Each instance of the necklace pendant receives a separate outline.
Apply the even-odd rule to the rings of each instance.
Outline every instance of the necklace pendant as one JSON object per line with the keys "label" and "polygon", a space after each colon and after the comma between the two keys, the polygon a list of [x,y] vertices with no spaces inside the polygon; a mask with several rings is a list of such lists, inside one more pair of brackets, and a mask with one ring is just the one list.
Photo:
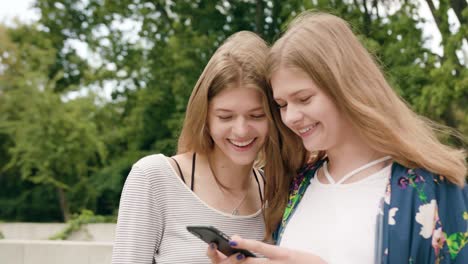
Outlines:
{"label": "necklace pendant", "polygon": [[230,213],[233,215],[239,215],[239,212],[237,208],[236,208]]}

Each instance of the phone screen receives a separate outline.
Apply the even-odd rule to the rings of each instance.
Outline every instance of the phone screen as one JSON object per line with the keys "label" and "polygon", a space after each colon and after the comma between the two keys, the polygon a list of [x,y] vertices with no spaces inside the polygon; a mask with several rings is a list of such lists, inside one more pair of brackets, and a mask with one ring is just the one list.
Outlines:
{"label": "phone screen", "polygon": [[222,253],[227,256],[237,253],[241,253],[248,257],[256,257],[254,254],[246,250],[232,248],[229,244],[230,237],[225,234],[216,228],[212,226],[187,226],[187,230],[208,244],[213,243],[217,245],[218,250]]}

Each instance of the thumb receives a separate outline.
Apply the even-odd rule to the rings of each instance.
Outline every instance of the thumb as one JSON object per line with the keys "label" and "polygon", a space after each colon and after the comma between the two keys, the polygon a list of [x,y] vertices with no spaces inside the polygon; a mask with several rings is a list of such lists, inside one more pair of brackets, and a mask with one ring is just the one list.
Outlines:
{"label": "thumb", "polygon": [[206,252],[206,254],[213,264],[221,263],[226,257],[227,256],[225,256],[217,250],[217,247],[215,243],[210,243],[208,248]]}
{"label": "thumb", "polygon": [[258,241],[249,239],[244,239],[239,236],[234,235],[230,241],[230,245],[235,248],[240,248],[245,249],[252,252],[258,253],[270,259],[280,259],[284,258],[287,252],[283,248]]}

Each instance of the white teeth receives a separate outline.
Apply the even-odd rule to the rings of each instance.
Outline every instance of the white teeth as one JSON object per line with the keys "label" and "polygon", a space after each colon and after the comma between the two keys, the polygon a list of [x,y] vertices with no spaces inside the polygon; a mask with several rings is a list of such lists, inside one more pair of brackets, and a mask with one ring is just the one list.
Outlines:
{"label": "white teeth", "polygon": [[239,147],[244,147],[248,145],[254,141],[254,139],[252,139],[248,141],[238,141],[230,140],[231,143]]}
{"label": "white teeth", "polygon": [[298,130],[299,133],[302,134],[307,132],[310,131],[310,130],[318,125],[318,121],[317,123],[315,123],[311,126],[304,128]]}

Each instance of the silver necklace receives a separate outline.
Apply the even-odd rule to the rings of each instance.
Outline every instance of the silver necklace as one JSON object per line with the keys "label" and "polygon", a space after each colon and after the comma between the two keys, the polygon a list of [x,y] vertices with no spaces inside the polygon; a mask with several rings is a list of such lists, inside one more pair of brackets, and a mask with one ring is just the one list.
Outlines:
{"label": "silver necklace", "polygon": [[244,202],[245,201],[249,191],[251,183],[249,183],[249,186],[246,191],[244,196],[237,206],[232,210],[231,215],[239,215],[239,209],[240,207]]}
{"label": "silver necklace", "polygon": [[[239,209],[246,199],[251,185],[251,177],[253,176],[250,176],[249,181],[249,185],[243,197],[238,204],[231,212],[231,215],[239,215]],[[212,174],[215,180],[216,184],[221,192],[224,193],[224,192],[219,183],[218,184],[218,179],[213,170],[211,164],[210,160],[208,158],[208,164]]]}

